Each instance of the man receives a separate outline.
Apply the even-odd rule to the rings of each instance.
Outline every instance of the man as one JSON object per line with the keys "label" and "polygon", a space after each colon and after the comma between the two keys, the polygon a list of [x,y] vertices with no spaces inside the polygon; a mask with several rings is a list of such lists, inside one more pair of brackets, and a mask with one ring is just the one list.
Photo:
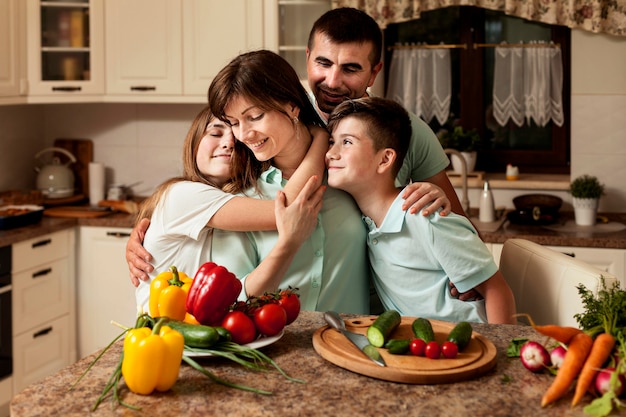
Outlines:
{"label": "man", "polygon": [[[335,107],[344,100],[364,97],[368,95],[367,89],[372,86],[382,67],[382,33],[376,22],[366,13],[354,8],[341,8],[328,11],[315,22],[310,34],[306,52],[309,87],[320,116],[325,120]],[[405,200],[403,209],[409,209],[413,214],[422,209],[422,215],[428,215],[443,206],[441,214],[445,215],[450,209],[456,213],[465,215],[454,189],[444,171],[449,161],[436,137],[427,124],[416,116],[412,115],[412,130],[411,147],[397,178],[397,186],[403,186],[411,182],[423,182],[417,189],[413,187],[411,197]],[[150,222],[144,218],[134,229],[127,244],[126,257],[129,267],[131,280],[136,287],[140,280],[146,280],[153,267],[149,264],[150,254],[140,245]],[[471,293],[460,297],[471,299],[476,293]],[[405,191],[403,198],[409,197],[409,192]],[[456,289],[452,288],[453,295],[458,296]],[[442,190],[446,198],[439,198]]]}

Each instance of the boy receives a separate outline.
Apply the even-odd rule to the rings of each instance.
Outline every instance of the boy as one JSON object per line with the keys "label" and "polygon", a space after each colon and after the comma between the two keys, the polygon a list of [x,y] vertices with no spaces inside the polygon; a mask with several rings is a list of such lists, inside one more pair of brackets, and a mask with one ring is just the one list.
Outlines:
{"label": "boy", "polygon": [[[402,106],[388,99],[370,97],[343,102],[330,115],[328,127],[331,133],[330,145],[326,157],[329,185],[350,193],[357,202],[368,230],[367,245],[375,286],[385,308],[398,310],[401,314],[450,321],[466,321],[514,324],[515,304],[512,292],[495,264],[488,250],[467,218],[453,213],[444,217],[436,213],[429,216],[408,216],[402,209],[402,190],[395,187],[394,180],[406,154],[411,134],[411,120]],[[453,282],[461,292],[475,288],[485,299],[473,302],[464,302],[450,296],[448,281]]]}

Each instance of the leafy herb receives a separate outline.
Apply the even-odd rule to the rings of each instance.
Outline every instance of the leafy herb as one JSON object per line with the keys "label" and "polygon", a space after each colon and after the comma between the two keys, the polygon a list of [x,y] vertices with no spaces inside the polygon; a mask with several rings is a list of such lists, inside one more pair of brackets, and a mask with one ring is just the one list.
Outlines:
{"label": "leafy herb", "polygon": [[520,355],[520,351],[521,347],[524,343],[528,341],[528,339],[524,338],[513,338],[508,346],[506,351],[507,357],[513,358],[515,357],[519,357]]}
{"label": "leafy herb", "polygon": [[610,333],[615,337],[626,335],[626,291],[620,289],[619,282],[615,282],[610,288],[607,289],[604,277],[601,277],[601,287],[596,296],[582,284],[577,287],[583,303],[585,312],[573,315],[580,327],[593,337],[602,332]]}

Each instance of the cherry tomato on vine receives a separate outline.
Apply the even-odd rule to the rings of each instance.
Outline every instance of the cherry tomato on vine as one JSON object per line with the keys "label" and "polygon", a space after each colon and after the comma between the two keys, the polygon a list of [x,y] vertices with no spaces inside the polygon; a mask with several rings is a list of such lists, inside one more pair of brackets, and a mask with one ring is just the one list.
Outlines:
{"label": "cherry tomato on vine", "polygon": [[230,311],[225,317],[222,322],[222,327],[226,328],[231,334],[233,342],[240,344],[246,344],[255,340],[257,331],[255,324],[251,318],[241,311]]}
{"label": "cherry tomato on vine", "polygon": [[442,355],[446,358],[455,358],[458,354],[458,347],[456,343],[449,341],[447,341],[442,344],[441,349]]}
{"label": "cherry tomato on vine", "polygon": [[425,356],[431,359],[438,359],[440,355],[441,352],[439,344],[435,341],[431,341],[426,344],[424,354],[425,352]]}
{"label": "cherry tomato on vine", "polygon": [[267,336],[273,336],[281,332],[285,326],[287,321],[287,314],[284,308],[280,305],[271,303],[272,304],[266,304],[257,309],[254,314],[254,324],[260,333]]}
{"label": "cherry tomato on vine", "polygon": [[416,356],[424,356],[425,352],[426,342],[422,339],[416,338],[411,340],[409,347],[411,353]]}
{"label": "cherry tomato on vine", "polygon": [[287,315],[287,319],[286,324],[291,324],[296,319],[299,314],[300,310],[300,302],[299,298],[297,294],[290,290],[283,290],[279,293],[280,297],[277,303],[284,308]]}

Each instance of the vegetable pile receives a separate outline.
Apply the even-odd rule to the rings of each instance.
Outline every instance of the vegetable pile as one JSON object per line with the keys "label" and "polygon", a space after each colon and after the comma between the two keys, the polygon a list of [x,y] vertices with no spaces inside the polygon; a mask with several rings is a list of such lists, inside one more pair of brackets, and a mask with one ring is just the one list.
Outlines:
{"label": "vegetable pile", "polygon": [[626,291],[620,289],[619,282],[607,288],[603,278],[601,287],[596,296],[582,284],[577,287],[584,306],[584,312],[574,316],[580,328],[551,325],[538,326],[528,317],[532,326],[538,333],[551,339],[546,345],[524,339],[513,339],[507,352],[510,357],[519,356],[524,366],[533,372],[541,372],[546,370],[556,375],[541,401],[542,408],[563,398],[573,390],[571,402],[572,407],[579,405],[588,392],[595,398],[582,409],[587,414],[593,416],[607,416],[614,410],[624,410],[626,403],[621,399],[626,391]]}
{"label": "vegetable pile", "polygon": [[412,324],[413,339],[397,339],[391,338],[394,331],[401,323],[401,316],[396,310],[386,310],[367,328],[367,338],[372,346],[385,348],[391,354],[404,354],[411,353],[412,355],[426,357],[431,359],[448,358],[455,358],[469,343],[473,330],[470,324],[466,322],[458,322],[441,345],[436,341],[432,325],[428,319],[422,318],[416,318]]}
{"label": "vegetable pile", "polygon": [[107,350],[118,340],[124,337],[123,351],[117,366],[93,407],[94,411],[112,390],[112,401],[132,409],[138,408],[121,400],[118,385],[122,377],[131,392],[148,396],[154,391],[168,391],[176,382],[182,361],[186,363],[214,381],[227,386],[266,395],[270,392],[223,380],[196,362],[183,352],[198,352],[226,358],[252,370],[259,371],[276,370],[289,381],[304,382],[287,375],[271,358],[259,351],[245,345],[263,336],[275,336],[296,319],[300,311],[300,303],[297,289],[288,289],[249,298],[245,301],[237,301],[242,288],[241,282],[225,268],[209,261],[201,266],[192,279],[174,266],[155,277],[150,286],[149,314],[140,314],[133,328],[127,328],[104,349],[70,388],[74,388]]}

